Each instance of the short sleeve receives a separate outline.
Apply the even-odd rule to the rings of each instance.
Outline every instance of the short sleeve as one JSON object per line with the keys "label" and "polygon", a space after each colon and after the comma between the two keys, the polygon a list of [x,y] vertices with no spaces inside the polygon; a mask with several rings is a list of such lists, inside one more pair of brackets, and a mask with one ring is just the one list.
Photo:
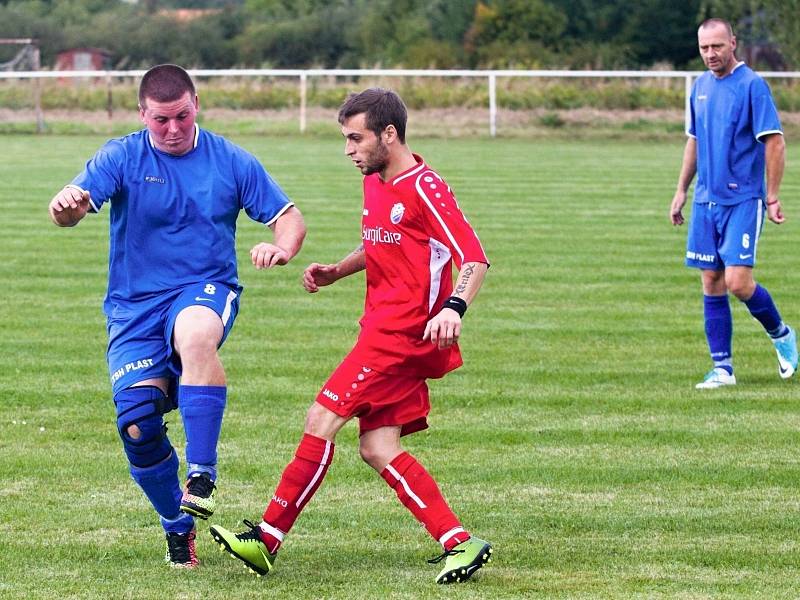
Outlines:
{"label": "short sleeve", "polygon": [[91,202],[91,211],[99,212],[103,204],[109,201],[119,192],[122,187],[124,156],[124,150],[118,142],[110,141],[99,150],[86,164],[82,172],[75,177],[71,183],[90,192]]}
{"label": "short sleeve", "polygon": [[686,135],[693,138],[697,138],[696,129],[696,123],[695,106],[698,82],[696,79],[692,87],[688,109],[689,113],[687,123]]}
{"label": "short sleeve", "polygon": [[281,188],[272,178],[258,160],[252,155],[242,150],[242,159],[239,163],[240,169],[237,175],[240,200],[243,208],[250,218],[266,225],[270,225],[289,208],[294,205]]}
{"label": "short sleeve", "polygon": [[777,110],[768,85],[762,78],[756,78],[752,84],[750,92],[750,106],[752,118],[753,132],[756,139],[760,141],[763,136],[777,133],[782,134],[782,130]]}

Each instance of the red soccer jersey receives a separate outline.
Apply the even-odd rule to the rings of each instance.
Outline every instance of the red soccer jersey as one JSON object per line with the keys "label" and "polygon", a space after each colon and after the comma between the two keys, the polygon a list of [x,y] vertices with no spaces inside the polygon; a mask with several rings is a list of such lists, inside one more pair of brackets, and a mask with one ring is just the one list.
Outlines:
{"label": "red soccer jersey", "polygon": [[399,373],[427,378],[437,378],[463,364],[457,344],[441,351],[429,341],[422,340],[427,321],[440,310],[444,301],[453,293],[452,263],[460,269],[463,262],[489,263],[478,238],[463,215],[451,190],[444,180],[424,163],[421,157],[414,155],[417,165],[384,183],[377,173],[364,177],[364,203],[362,223],[362,237],[366,258],[366,289],[365,312],[361,320],[361,333],[351,356],[371,368],[384,373]]}

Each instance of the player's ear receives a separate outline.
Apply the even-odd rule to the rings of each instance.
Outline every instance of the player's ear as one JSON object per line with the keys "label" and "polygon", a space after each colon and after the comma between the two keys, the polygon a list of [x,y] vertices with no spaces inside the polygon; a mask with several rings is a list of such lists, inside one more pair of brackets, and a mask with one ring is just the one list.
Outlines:
{"label": "player's ear", "polygon": [[394,125],[390,124],[382,131],[382,136],[384,143],[389,143],[394,142],[397,138],[397,131]]}
{"label": "player's ear", "polygon": [[138,105],[139,117],[142,122],[142,123],[146,124],[145,117],[145,108],[140,104]]}
{"label": "player's ear", "polygon": [[199,112],[200,108],[199,97],[197,94],[195,94],[194,99],[194,105],[196,112]]}

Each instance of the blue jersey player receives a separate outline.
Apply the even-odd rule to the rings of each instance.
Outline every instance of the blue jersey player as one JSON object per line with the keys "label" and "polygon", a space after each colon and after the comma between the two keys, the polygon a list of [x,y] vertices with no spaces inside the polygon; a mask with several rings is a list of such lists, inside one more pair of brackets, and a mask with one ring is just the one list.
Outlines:
{"label": "blue jersey player", "polygon": [[[167,562],[176,567],[196,566],[194,517],[207,518],[213,513],[218,441],[226,398],[226,378],[218,353],[236,318],[242,289],[238,282],[235,248],[235,224],[240,211],[273,230],[273,243],[259,242],[249,253],[257,270],[285,264],[299,251],[306,231],[302,216],[253,155],[219,136],[199,128],[194,122],[200,105],[189,73],[175,65],[158,65],[145,73],[139,88],[139,115],[146,129],[108,142],[86,163],[85,169],[54,197],[49,206],[50,216],[57,226],[73,227],[88,213],[98,213],[107,202],[110,206],[110,243],[108,288],[104,303],[109,339],[107,357],[117,416],[117,425],[133,478],[158,512],[167,537]],[[178,407],[186,434],[187,477],[181,486],[178,458],[167,436],[163,414]]]}
{"label": "blue jersey player", "polygon": [[768,291],[753,280],[753,269],[765,214],[776,225],[785,222],[778,195],[784,168],[785,146],[777,111],[767,84],[746,65],[735,58],[736,41],[729,23],[721,19],[708,19],[698,29],[698,41],[701,57],[709,70],[697,79],[691,92],[689,129],[677,189],[671,204],[670,217],[674,226],[684,224],[682,209],[686,201],[688,188],[696,173],[697,178],[687,241],[686,264],[701,270],[704,299],[705,329],[713,366],[697,389],[708,389],[736,384],[732,361],[732,317],[728,299],[728,291],[743,302],[754,318],[760,322],[771,339],[777,353],[780,378],[789,379],[797,369],[798,357],[795,331],[784,323]]}

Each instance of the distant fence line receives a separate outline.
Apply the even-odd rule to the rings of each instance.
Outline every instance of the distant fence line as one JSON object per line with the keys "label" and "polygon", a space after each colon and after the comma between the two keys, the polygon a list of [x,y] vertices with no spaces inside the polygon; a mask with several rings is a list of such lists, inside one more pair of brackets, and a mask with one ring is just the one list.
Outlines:
{"label": "distant fence line", "polygon": [[[426,69],[190,69],[189,73],[196,77],[276,77],[297,78],[299,82],[299,129],[302,134],[306,130],[307,98],[308,78],[313,77],[427,77],[482,78],[487,80],[489,101],[488,112],[489,133],[494,138],[497,133],[497,99],[496,90],[498,78],[591,78],[622,79],[648,78],[661,79],[683,79],[687,124],[689,100],[693,81],[702,71],[646,71],[622,70],[612,71],[578,70],[448,70]],[[101,78],[107,82],[110,106],[111,85],[114,78],[140,78],[146,70],[88,70],[84,71],[0,71],[0,79],[33,79],[38,131],[43,131],[44,125],[39,83],[42,79],[63,78]],[[800,79],[800,72],[758,72],[763,78]]]}

